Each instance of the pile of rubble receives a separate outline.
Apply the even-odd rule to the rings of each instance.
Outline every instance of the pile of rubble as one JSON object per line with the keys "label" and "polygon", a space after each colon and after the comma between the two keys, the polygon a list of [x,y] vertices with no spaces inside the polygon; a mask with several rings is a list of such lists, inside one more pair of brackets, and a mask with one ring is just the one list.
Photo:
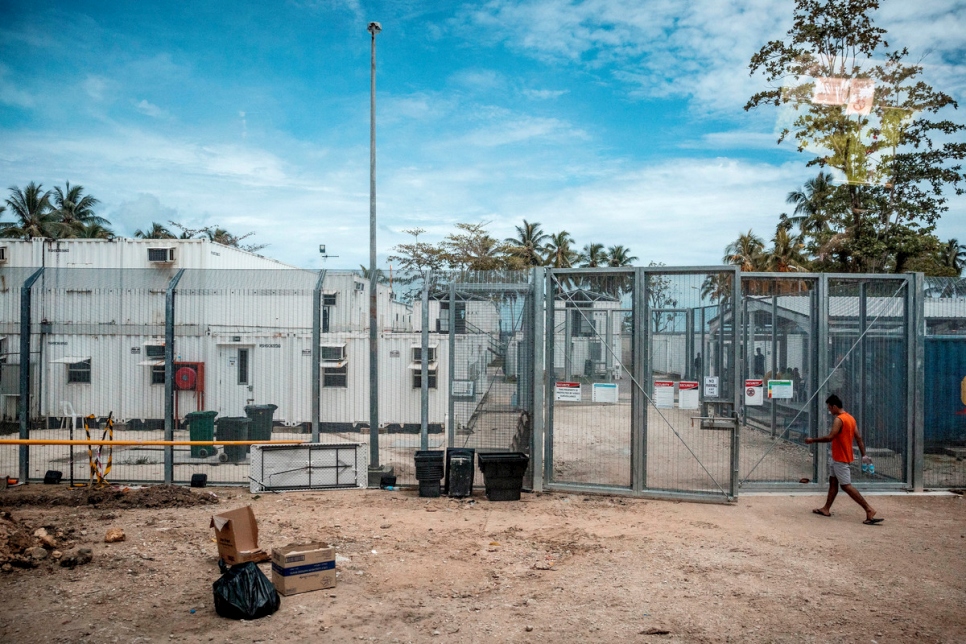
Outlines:
{"label": "pile of rubble", "polygon": [[62,566],[71,568],[88,563],[92,560],[92,551],[88,548],[74,548],[73,529],[62,530],[52,526],[33,527],[22,521],[16,519],[10,512],[0,510],[0,571],[8,573],[15,568],[35,568],[44,563],[58,563]]}

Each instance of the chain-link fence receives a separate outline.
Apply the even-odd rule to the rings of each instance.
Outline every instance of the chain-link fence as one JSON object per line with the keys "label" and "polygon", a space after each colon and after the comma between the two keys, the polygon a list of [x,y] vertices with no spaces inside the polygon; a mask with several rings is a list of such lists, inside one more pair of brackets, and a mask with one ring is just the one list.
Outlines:
{"label": "chain-link fence", "polygon": [[[414,452],[421,450],[523,451],[536,457],[527,482],[622,490],[730,494],[731,464],[742,487],[783,488],[826,479],[825,452],[803,444],[804,437],[827,432],[824,397],[836,392],[856,418],[877,466],[873,478],[856,471],[856,479],[867,485],[954,487],[966,484],[966,290],[962,280],[883,276],[742,274],[737,286],[731,269],[651,268],[558,271],[474,272],[383,273],[376,279],[376,397],[371,392],[370,279],[357,271],[0,268],[0,427],[4,438],[23,437],[47,443],[29,446],[0,445],[0,474],[40,480],[49,469],[84,482],[110,464],[109,480],[130,482],[185,481],[202,472],[210,482],[248,484],[250,451],[246,446],[150,444],[161,441],[313,441],[375,447],[379,464],[393,467],[399,484],[415,484]],[[52,441],[86,438],[134,441],[105,452]],[[733,448],[727,433],[701,418],[735,416],[740,425]]]}

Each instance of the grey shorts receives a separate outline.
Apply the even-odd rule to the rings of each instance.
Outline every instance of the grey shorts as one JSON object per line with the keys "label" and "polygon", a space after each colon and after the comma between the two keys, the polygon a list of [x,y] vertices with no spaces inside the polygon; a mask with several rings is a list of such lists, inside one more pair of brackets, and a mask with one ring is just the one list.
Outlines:
{"label": "grey shorts", "polygon": [[829,457],[829,472],[830,476],[837,478],[840,485],[851,485],[851,474],[850,465],[846,463],[835,461]]}

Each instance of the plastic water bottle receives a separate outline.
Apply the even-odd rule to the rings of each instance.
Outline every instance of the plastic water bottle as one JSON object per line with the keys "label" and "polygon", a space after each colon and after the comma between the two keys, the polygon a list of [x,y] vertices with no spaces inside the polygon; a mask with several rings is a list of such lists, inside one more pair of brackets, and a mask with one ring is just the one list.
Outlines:
{"label": "plastic water bottle", "polygon": [[867,472],[869,476],[873,476],[875,473],[875,467],[873,462],[869,462]]}

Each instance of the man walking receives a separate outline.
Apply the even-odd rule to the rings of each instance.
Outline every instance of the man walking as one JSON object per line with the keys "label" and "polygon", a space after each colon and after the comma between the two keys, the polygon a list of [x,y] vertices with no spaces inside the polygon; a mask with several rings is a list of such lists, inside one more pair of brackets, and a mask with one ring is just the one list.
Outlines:
{"label": "man walking", "polygon": [[840,487],[857,503],[866,511],[864,524],[871,525],[881,523],[884,519],[876,517],[876,512],[852,485],[849,465],[854,459],[852,446],[853,440],[857,443],[864,463],[867,457],[864,442],[858,431],[855,419],[842,408],[843,403],[836,394],[828,396],[826,402],[829,411],[834,417],[829,434],[822,437],[805,439],[806,444],[827,442],[831,444],[829,488],[826,503],[822,508],[813,509],[813,513],[827,517],[831,515],[831,508]]}

